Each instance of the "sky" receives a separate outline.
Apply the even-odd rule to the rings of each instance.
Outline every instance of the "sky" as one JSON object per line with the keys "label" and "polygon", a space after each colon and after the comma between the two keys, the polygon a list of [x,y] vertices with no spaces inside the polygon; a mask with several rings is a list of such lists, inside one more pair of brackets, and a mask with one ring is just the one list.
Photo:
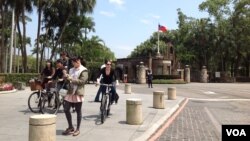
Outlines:
{"label": "sky", "polygon": [[[112,52],[114,52],[116,58],[125,58],[139,45],[143,42],[150,38],[151,35],[158,30],[158,24],[165,26],[168,30],[177,29],[178,27],[177,22],[178,20],[177,9],[180,8],[182,12],[186,15],[190,17],[199,18],[208,17],[208,13],[199,11],[198,6],[205,0],[96,0],[97,2],[93,12],[90,16],[94,19],[96,32],[89,35],[89,37],[93,35],[99,36],[104,41],[106,46],[109,47]],[[37,31],[37,13],[35,10],[30,16],[33,20],[29,24],[28,22],[27,35],[31,37],[33,47]]]}

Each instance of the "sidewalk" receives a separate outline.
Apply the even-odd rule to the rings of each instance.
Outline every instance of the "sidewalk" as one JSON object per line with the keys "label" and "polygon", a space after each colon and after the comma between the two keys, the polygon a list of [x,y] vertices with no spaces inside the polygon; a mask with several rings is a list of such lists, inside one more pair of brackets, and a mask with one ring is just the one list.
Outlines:
{"label": "sidewalk", "polygon": [[[177,92],[177,100],[167,100],[167,94],[165,97],[165,109],[157,109],[153,108],[153,94],[139,94],[133,93],[133,84],[131,85],[132,89],[132,94],[124,94],[124,83],[117,87],[117,91],[120,97],[119,101],[117,105],[112,105],[111,110],[111,115],[106,120],[104,124],[101,124],[99,113],[99,109],[100,103],[93,102],[97,91],[99,88],[92,84],[88,84],[86,87],[86,93],[85,100],[83,104],[83,117],[81,125],[81,133],[77,137],[69,136],[64,136],[60,133],[67,128],[67,123],[65,117],[62,106],[57,116],[56,131],[57,137],[57,141],[64,141],[71,140],[78,141],[82,140],[91,141],[99,140],[106,141],[114,140],[125,141],[130,141],[134,140],[139,141],[144,141],[148,138],[163,124],[165,120],[169,118],[173,112],[174,112],[178,109],[179,105],[186,98],[182,97],[179,97]],[[17,141],[28,141],[29,123],[29,117],[34,114],[29,111],[27,104],[28,97],[31,92],[28,87],[22,91],[18,91],[14,93],[6,94],[0,94],[0,122],[1,126],[0,131],[0,140]],[[130,125],[126,124],[126,98],[140,98],[142,101],[143,121],[143,125]],[[73,113],[72,116],[74,126],[76,126],[76,113]]]}

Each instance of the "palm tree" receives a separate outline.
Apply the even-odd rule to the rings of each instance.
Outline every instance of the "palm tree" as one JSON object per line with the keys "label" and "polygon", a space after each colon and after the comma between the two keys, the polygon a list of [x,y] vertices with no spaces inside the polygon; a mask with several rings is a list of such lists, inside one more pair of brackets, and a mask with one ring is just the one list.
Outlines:
{"label": "palm tree", "polygon": [[[59,27],[59,32],[57,40],[54,47],[52,49],[51,55],[50,59],[52,59],[55,53],[56,49],[56,48],[61,41],[63,34],[70,18],[71,17],[78,14],[83,15],[87,13],[92,13],[95,5],[96,4],[96,0],[62,0],[57,2],[56,1],[56,6],[59,6],[58,9],[61,9],[57,11],[60,12],[62,17],[63,18],[60,26]],[[62,8],[63,6],[63,10]]]}
{"label": "palm tree", "polygon": [[[54,0],[33,0],[34,4],[37,8],[38,16],[38,25],[37,34],[37,38],[38,44],[37,42],[36,46],[37,49],[35,50],[39,50],[40,40],[40,33],[42,18],[43,11],[45,10],[45,7],[49,7],[52,3],[53,5]],[[39,72],[40,68],[39,70],[39,52],[37,52],[36,55],[36,71]],[[40,60],[41,61],[42,61],[42,57]]]}
{"label": "palm tree", "polygon": [[85,29],[84,30],[85,40],[87,40],[87,33],[92,31],[95,32],[94,25],[95,27],[95,21],[94,23],[93,18],[89,17],[85,17],[83,21],[84,23],[83,22],[84,26]]}
{"label": "palm tree", "polygon": [[[32,7],[31,0],[21,0],[23,1],[17,0],[9,0],[12,2],[11,5],[11,6],[15,7],[15,12],[16,20],[15,20],[17,23],[17,27],[19,35],[20,43],[20,48],[22,56],[22,64],[24,68],[24,72],[27,72],[27,59],[26,42],[26,22],[28,18],[26,17],[25,12],[25,11],[30,12],[32,12]],[[22,23],[22,27],[23,35],[22,34],[20,25],[19,21],[20,19]],[[21,20],[20,18],[21,16]]]}

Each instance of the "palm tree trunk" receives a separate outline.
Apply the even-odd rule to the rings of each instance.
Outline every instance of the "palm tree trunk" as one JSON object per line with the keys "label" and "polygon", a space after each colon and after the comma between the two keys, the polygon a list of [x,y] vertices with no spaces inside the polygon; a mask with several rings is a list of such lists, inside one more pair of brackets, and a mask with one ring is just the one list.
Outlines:
{"label": "palm tree trunk", "polygon": [[17,62],[17,73],[21,72],[18,70],[20,70],[20,66],[19,68],[20,64],[19,65],[20,60],[19,62],[20,56],[20,50],[21,49],[17,48],[18,49]]}
{"label": "palm tree trunk", "polygon": [[[20,55],[19,54],[21,50],[21,55],[23,51],[22,51],[23,47],[22,46],[23,46],[23,38],[22,38],[21,29],[20,29],[20,23],[19,22],[17,22],[17,29],[18,29],[19,40],[20,40],[20,46],[18,51],[18,58]],[[17,21],[19,21],[19,17],[17,17]],[[18,72],[19,72],[19,64],[18,64]],[[21,69],[24,70],[24,68]],[[19,63],[19,62],[18,62]],[[24,67],[24,66],[23,66]]]}
{"label": "palm tree trunk", "polygon": [[11,38],[10,53],[10,58],[9,69],[9,73],[12,73],[13,59],[13,51],[14,45],[13,47],[14,41],[14,35],[15,21],[15,11],[13,8],[12,13],[12,21],[11,34]]}
{"label": "palm tree trunk", "polygon": [[60,34],[58,40],[57,40],[55,45],[52,49],[51,55],[50,58],[51,60],[55,54],[55,51],[57,47],[60,42],[64,32],[66,28],[67,23],[69,19],[70,16],[69,13],[65,21]]}
{"label": "palm tree trunk", "polygon": [[40,0],[38,0],[38,24],[37,39],[37,47],[36,62],[36,70],[38,74],[40,72],[39,67],[39,49],[40,39],[40,35],[41,21],[41,15],[42,11],[41,8],[41,4]]}
{"label": "palm tree trunk", "polygon": [[[1,65],[0,63],[1,68],[0,72],[4,72],[7,73],[7,69],[6,71],[7,68],[5,68],[6,66],[6,52],[5,39],[6,41],[5,37],[5,33],[4,32],[0,33],[2,34],[1,37],[2,40],[1,45]],[[4,6],[4,9],[3,7],[1,11],[2,19],[2,29],[6,29],[5,18],[5,14],[6,14],[8,10],[8,6],[6,6],[8,5]]]}
{"label": "palm tree trunk", "polygon": [[[1,38],[0,53],[0,58],[5,58],[4,57],[4,32],[1,32]],[[4,11],[1,5],[0,9],[1,8],[0,10],[1,14],[1,29],[2,31],[5,27],[4,26]],[[0,72],[4,72],[3,65],[4,67],[4,61],[1,59],[0,60]]]}
{"label": "palm tree trunk", "polygon": [[44,57],[44,53],[45,47],[44,43],[45,44],[44,42],[41,48],[41,55],[40,59],[41,57],[40,62],[40,70],[42,70],[42,64]]}
{"label": "palm tree trunk", "polygon": [[[26,74],[27,70],[27,59],[26,44],[26,31],[25,16],[25,9],[23,8],[22,12],[22,16],[23,30],[23,42],[22,55],[23,61],[22,59],[23,63],[24,71]],[[24,4],[25,6],[25,3]]]}
{"label": "palm tree trunk", "polygon": [[16,23],[15,21],[14,32],[14,50],[13,63],[14,69],[13,67],[13,72],[16,73],[17,72],[16,69],[17,69],[16,66],[16,57],[17,59],[16,54],[16,48],[17,50],[16,45]]}
{"label": "palm tree trunk", "polygon": [[[8,52],[7,44],[8,42],[6,37],[5,36],[7,35],[4,34],[3,38],[4,40],[4,44],[3,42],[4,46],[4,58],[3,56],[4,60],[3,58],[4,62],[4,72],[7,73],[8,63],[7,62],[8,54],[7,56]],[[4,11],[6,14],[7,16],[8,10],[8,5],[5,5]],[[8,28],[5,22],[7,22],[5,20],[7,19],[4,19],[4,26],[6,30]]]}

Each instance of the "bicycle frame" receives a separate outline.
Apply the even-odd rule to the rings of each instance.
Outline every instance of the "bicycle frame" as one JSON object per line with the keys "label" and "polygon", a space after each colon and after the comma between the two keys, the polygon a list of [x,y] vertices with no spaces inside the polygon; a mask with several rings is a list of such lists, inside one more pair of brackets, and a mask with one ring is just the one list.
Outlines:
{"label": "bicycle frame", "polygon": [[101,108],[101,121],[103,124],[105,120],[108,115],[109,115],[111,102],[111,86],[114,86],[111,84],[101,84],[102,86],[106,86],[106,91],[102,96],[101,105],[100,110]]}

